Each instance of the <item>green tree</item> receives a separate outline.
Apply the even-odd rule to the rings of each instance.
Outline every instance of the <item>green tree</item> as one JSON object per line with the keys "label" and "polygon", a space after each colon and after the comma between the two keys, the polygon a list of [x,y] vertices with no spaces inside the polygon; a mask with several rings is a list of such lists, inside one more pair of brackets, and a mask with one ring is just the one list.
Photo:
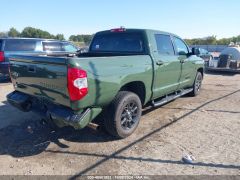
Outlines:
{"label": "green tree", "polygon": [[11,37],[20,37],[20,32],[16,30],[16,29],[12,27],[12,29],[11,27],[8,33],[8,36]]}
{"label": "green tree", "polygon": [[217,41],[216,36],[210,36],[206,38],[205,41],[206,45],[212,45],[216,44]]}
{"label": "green tree", "polygon": [[69,39],[70,41],[79,42],[84,42],[82,35],[71,35]]}
{"label": "green tree", "polygon": [[39,38],[54,39],[55,37],[55,36],[46,31],[39,29],[31,27],[26,27],[26,29],[25,27],[21,33],[21,37],[34,38]]}
{"label": "green tree", "polygon": [[89,45],[93,37],[93,35],[83,35],[83,40],[86,45]]}
{"label": "green tree", "polygon": [[55,37],[55,39],[60,40],[65,40],[64,35],[62,34],[57,34]]}
{"label": "green tree", "polygon": [[71,35],[69,39],[70,41],[77,42],[83,42],[86,44],[84,45],[89,45],[93,37],[93,35]]}
{"label": "green tree", "polygon": [[220,45],[228,45],[232,42],[236,43],[240,42],[240,35],[238,36],[237,36],[229,38],[225,38],[217,39],[216,36],[211,36],[204,38],[187,39],[184,40],[190,45],[217,45],[215,44]]}
{"label": "green tree", "polygon": [[2,37],[8,37],[8,33],[6,32],[0,32],[0,37],[4,38]]}

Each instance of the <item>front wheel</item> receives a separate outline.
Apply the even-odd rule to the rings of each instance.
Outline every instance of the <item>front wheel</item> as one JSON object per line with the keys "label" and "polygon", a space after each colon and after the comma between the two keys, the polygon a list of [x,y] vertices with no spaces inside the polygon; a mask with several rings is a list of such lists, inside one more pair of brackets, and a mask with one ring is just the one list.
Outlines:
{"label": "front wheel", "polygon": [[196,96],[200,94],[200,92],[202,84],[203,76],[201,72],[197,72],[197,74],[195,78],[195,80],[193,86],[193,91],[189,94],[192,96]]}
{"label": "front wheel", "polygon": [[118,138],[125,138],[131,135],[136,129],[139,123],[142,112],[142,106],[140,98],[135,94],[131,92],[126,91],[122,91],[117,94],[117,95],[113,101],[109,106],[105,113],[104,124],[105,129],[112,135]]}

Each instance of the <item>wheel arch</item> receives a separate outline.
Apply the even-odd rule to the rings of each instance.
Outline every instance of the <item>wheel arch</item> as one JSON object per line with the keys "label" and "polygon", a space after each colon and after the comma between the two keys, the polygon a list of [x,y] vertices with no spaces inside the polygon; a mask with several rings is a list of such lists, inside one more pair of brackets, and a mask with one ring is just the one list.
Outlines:
{"label": "wheel arch", "polygon": [[130,82],[125,84],[121,87],[119,91],[129,91],[134,93],[137,94],[141,101],[142,105],[146,104],[145,103],[146,97],[146,89],[145,84],[141,81],[133,81],[135,82]]}
{"label": "wheel arch", "polygon": [[198,67],[197,72],[200,72],[202,74],[202,78],[204,75],[204,71],[203,67],[200,68],[199,69]]}

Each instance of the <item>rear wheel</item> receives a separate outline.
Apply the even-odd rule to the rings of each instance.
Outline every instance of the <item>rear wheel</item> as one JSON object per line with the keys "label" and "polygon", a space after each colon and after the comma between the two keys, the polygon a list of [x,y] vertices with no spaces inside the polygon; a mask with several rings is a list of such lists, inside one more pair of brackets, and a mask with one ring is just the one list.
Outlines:
{"label": "rear wheel", "polygon": [[201,72],[197,72],[197,73],[193,86],[193,91],[189,94],[192,96],[196,96],[200,94],[200,92],[202,84],[203,76]]}
{"label": "rear wheel", "polygon": [[106,130],[112,135],[118,138],[125,138],[131,135],[136,129],[139,123],[142,112],[142,106],[141,101],[137,95],[131,92],[126,91],[122,91],[117,94],[117,95],[113,101],[110,105],[105,113],[104,124]]}
{"label": "rear wheel", "polygon": [[46,124],[50,129],[55,131],[59,129],[61,128],[57,126],[53,121],[54,120],[48,119],[42,119],[42,124]]}

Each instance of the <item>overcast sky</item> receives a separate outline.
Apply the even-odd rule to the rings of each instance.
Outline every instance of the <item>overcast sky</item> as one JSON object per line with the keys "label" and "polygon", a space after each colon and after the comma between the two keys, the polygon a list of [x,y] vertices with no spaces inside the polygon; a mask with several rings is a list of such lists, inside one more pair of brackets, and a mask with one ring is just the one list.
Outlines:
{"label": "overcast sky", "polygon": [[116,0],[34,0],[0,0],[1,11],[0,20],[0,31],[7,31],[10,27],[14,27],[21,31],[25,26],[30,26],[42,29],[48,31],[53,34],[61,33],[68,37],[73,34],[91,34],[99,31],[113,28],[123,26],[127,28],[143,28],[154,29],[171,32],[179,35],[184,38],[203,37],[216,34],[218,38],[235,36],[240,34],[240,0]]}

